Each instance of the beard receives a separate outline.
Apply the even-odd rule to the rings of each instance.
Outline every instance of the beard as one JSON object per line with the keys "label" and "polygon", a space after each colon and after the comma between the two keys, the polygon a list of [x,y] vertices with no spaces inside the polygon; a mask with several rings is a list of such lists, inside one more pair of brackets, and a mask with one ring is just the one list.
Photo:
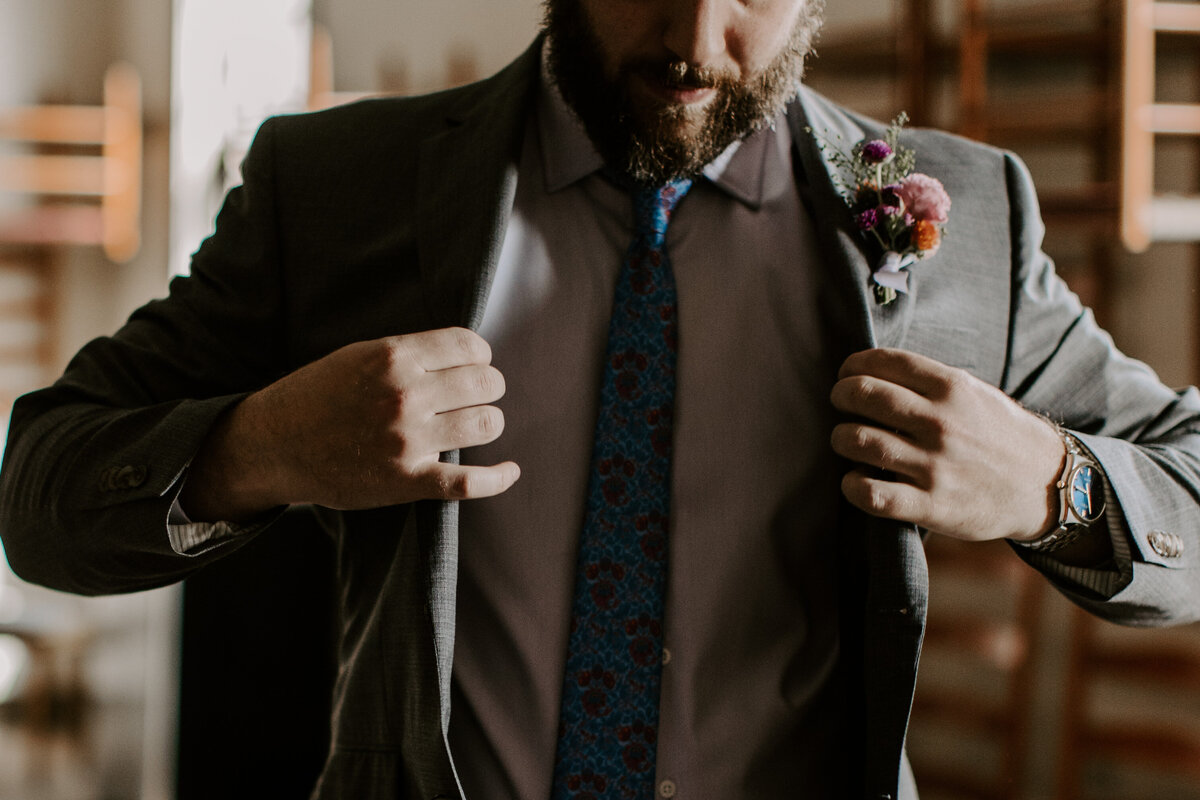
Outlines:
{"label": "beard", "polygon": [[[795,95],[803,75],[805,57],[810,53],[822,20],[823,1],[807,1],[785,46],[764,70],[743,80],[724,71],[711,68],[696,68],[680,60],[650,59],[619,65],[615,77],[609,77],[601,44],[579,0],[545,0],[545,30],[549,36],[548,61],[551,75],[564,99],[582,123],[589,138],[609,168],[641,186],[659,186],[676,179],[694,177],[733,142],[769,124]],[[633,98],[631,86],[637,78],[675,89],[714,89],[716,94],[702,108],[694,109],[681,104],[664,104],[654,108],[641,107]]]}

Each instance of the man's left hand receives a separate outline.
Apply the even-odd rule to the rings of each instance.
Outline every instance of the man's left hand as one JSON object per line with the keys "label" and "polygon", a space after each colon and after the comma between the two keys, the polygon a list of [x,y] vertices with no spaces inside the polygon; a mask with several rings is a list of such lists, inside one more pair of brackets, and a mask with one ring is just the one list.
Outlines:
{"label": "man's left hand", "polygon": [[1051,426],[996,389],[964,371],[914,353],[893,349],[872,349],[853,354],[843,364],[831,396],[834,407],[854,419],[835,426],[831,440],[835,452],[859,465],[842,479],[842,492],[853,505],[876,516],[911,522],[932,531],[960,539],[981,541],[1004,537],[1031,541],[1049,531],[1057,521],[1057,493],[1055,487],[1065,456],[1063,441]]}

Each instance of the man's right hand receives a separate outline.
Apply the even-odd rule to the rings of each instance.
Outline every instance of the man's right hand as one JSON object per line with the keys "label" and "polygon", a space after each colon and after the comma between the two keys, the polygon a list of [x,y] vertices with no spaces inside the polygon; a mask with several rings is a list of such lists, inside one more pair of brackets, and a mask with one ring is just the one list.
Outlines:
{"label": "man's right hand", "polygon": [[219,420],[190,466],[180,502],[188,516],[196,521],[241,520],[283,504],[312,503],[340,509],[364,509],[425,499],[465,499],[491,496],[507,490],[520,476],[519,467],[511,461],[489,466],[461,466],[439,462],[441,452],[493,442],[503,430],[503,413],[492,404],[504,395],[504,378],[491,364],[490,346],[468,329],[452,328],[355,343],[342,348],[249,396]]}

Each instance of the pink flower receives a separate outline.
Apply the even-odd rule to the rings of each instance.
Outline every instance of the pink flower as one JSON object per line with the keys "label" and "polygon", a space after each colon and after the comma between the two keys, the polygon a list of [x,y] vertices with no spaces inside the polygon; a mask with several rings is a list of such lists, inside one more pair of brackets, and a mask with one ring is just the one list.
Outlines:
{"label": "pink flower", "polygon": [[943,224],[948,220],[951,201],[941,181],[920,173],[913,173],[902,180],[897,191],[904,203],[907,211],[917,219]]}

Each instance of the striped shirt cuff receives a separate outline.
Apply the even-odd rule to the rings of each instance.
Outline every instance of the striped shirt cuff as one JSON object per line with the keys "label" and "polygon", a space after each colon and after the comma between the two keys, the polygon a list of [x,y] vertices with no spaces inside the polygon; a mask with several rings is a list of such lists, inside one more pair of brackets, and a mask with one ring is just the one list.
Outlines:
{"label": "striped shirt cuff", "polygon": [[1033,552],[1027,554],[1029,563],[1049,577],[1062,588],[1069,591],[1079,592],[1108,600],[1130,584],[1132,577],[1132,561],[1129,530],[1110,481],[1105,480],[1105,496],[1106,504],[1105,521],[1112,546],[1113,558],[1109,563],[1095,567],[1087,567],[1066,565],[1056,560],[1053,555]]}

